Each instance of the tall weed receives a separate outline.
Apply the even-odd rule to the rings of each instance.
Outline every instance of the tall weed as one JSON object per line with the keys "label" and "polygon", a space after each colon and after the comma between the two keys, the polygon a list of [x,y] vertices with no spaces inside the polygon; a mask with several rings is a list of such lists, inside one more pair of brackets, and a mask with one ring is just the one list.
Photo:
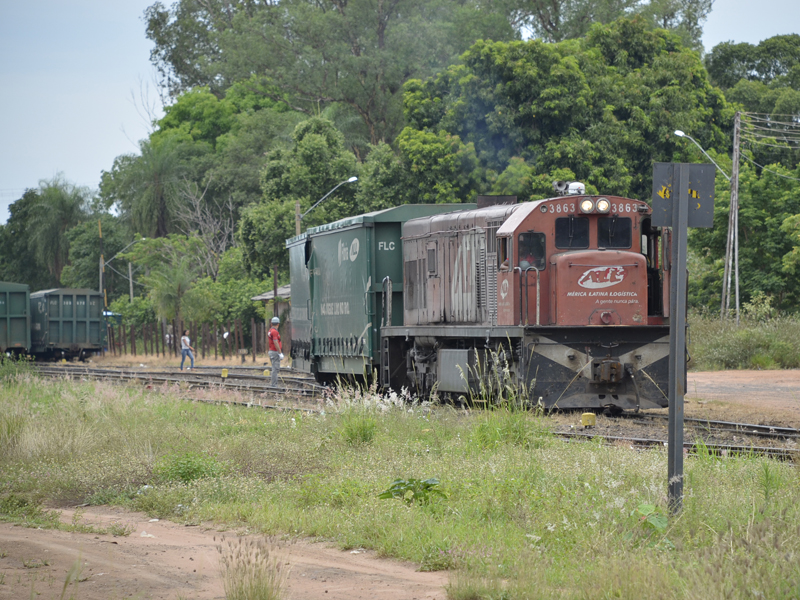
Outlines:
{"label": "tall weed", "polygon": [[237,538],[236,542],[225,542],[224,537],[222,543],[218,548],[226,600],[280,600],[288,573],[283,561],[279,558],[266,540],[258,540]]}

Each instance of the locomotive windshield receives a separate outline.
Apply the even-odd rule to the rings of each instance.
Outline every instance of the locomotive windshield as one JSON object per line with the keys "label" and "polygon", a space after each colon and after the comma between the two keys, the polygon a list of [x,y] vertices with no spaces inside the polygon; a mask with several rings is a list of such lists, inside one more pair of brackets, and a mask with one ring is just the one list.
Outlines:
{"label": "locomotive windshield", "polygon": [[630,248],[632,237],[632,226],[631,219],[627,217],[610,216],[598,219],[598,247],[605,248]]}
{"label": "locomotive windshield", "polygon": [[577,217],[571,216],[564,218],[557,218],[555,222],[555,244],[557,248],[589,248],[589,219],[586,217]]}
{"label": "locomotive windshield", "polygon": [[519,246],[519,250],[518,254],[519,260],[518,266],[524,270],[532,267],[541,270],[545,268],[545,233],[540,233],[529,232],[518,235]]}

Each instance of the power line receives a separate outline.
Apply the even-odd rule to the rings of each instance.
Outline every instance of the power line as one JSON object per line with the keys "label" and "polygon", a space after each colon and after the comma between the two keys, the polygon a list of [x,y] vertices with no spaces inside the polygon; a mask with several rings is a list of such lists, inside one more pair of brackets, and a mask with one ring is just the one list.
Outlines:
{"label": "power line", "polygon": [[750,162],[763,170],[767,171],[776,175],[783,178],[790,179],[796,181],[800,181],[800,178],[797,178],[781,174],[764,166],[757,163],[748,157],[744,154],[740,155]]}
{"label": "power line", "polygon": [[[756,140],[746,139],[745,137],[744,142],[752,144],[757,144],[763,146],[768,146],[776,148],[784,149],[789,150],[796,150],[800,149],[800,146],[794,147],[794,148],[790,146],[786,145],[771,144],[767,142]],[[800,142],[800,140],[797,141]]]}

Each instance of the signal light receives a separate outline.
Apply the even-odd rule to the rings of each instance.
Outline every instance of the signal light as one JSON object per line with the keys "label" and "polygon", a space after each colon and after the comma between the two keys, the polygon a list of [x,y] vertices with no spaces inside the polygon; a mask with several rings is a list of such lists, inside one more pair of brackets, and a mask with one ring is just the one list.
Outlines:
{"label": "signal light", "polygon": [[580,210],[584,213],[589,213],[593,211],[595,207],[594,202],[590,199],[586,198],[580,202]]}
{"label": "signal light", "polygon": [[610,212],[611,205],[608,199],[604,198],[597,199],[596,205],[597,211],[604,214]]}

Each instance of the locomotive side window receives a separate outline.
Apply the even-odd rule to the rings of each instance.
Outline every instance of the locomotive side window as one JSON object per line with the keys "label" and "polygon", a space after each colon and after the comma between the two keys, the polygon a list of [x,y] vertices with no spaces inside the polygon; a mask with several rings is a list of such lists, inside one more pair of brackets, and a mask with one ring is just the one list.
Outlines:
{"label": "locomotive side window", "polygon": [[498,268],[502,271],[508,271],[509,269],[510,261],[509,244],[508,245],[509,238],[501,237],[503,238],[497,238],[498,246],[497,258],[498,262]]}
{"label": "locomotive side window", "polygon": [[598,218],[598,247],[605,248],[630,248],[632,241],[632,223],[630,218],[626,217],[611,216]]}
{"label": "locomotive side window", "polygon": [[571,216],[566,218],[557,218],[555,222],[555,246],[558,248],[589,248],[589,219],[586,217],[575,217]]}
{"label": "locomotive side window", "polygon": [[540,233],[529,232],[518,235],[519,249],[518,255],[519,259],[518,266],[524,270],[533,267],[540,270],[544,269],[545,265],[545,233]]}

